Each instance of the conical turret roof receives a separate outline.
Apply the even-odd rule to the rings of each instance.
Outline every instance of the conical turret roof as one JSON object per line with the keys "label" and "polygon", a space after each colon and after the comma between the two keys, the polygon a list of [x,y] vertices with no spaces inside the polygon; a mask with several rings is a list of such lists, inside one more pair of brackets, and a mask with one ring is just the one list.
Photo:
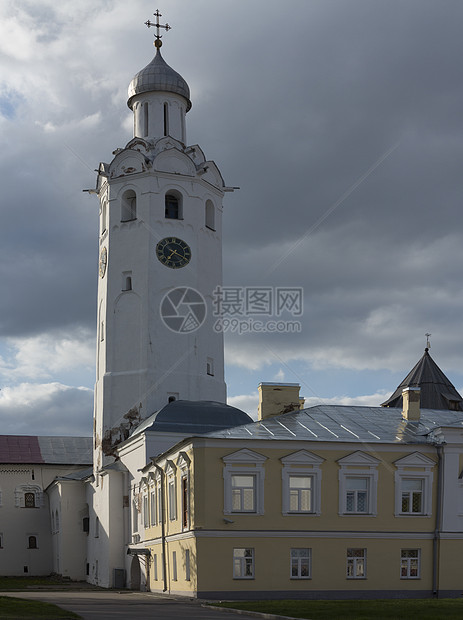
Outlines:
{"label": "conical turret roof", "polygon": [[390,398],[380,405],[386,407],[402,407],[403,403],[402,398],[402,393],[405,388],[410,387],[419,387],[421,391],[420,398],[420,407],[426,409],[449,410],[454,410],[463,411],[463,400],[461,396],[450,381],[430,356],[428,348],[425,348],[424,354],[414,367],[397,388]]}

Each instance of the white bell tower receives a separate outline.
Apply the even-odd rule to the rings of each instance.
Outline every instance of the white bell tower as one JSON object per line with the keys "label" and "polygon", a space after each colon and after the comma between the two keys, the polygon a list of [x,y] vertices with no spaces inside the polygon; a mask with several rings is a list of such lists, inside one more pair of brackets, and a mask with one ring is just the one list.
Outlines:
{"label": "white bell tower", "polygon": [[226,389],[224,381],[223,335],[214,331],[213,291],[222,281],[222,199],[226,188],[215,162],[207,161],[199,145],[187,146],[185,118],[191,106],[189,88],[185,80],[166,63],[161,55],[159,29],[170,27],[160,25],[157,12],[157,24],[146,23],[157,28],[155,38],[156,54],[153,60],[132,79],[128,93],[128,105],[134,114],[134,136],[124,149],[117,149],[111,164],[100,163],[97,186],[100,208],[97,362],[95,398],[95,469],[100,468],[114,452],[115,445],[128,436],[133,427],[173,399],[226,401]]}

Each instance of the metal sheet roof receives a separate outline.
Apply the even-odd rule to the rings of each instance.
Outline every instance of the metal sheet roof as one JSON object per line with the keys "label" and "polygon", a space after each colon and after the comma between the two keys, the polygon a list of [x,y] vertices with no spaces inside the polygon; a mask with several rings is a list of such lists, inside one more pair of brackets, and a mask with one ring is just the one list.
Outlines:
{"label": "metal sheet roof", "polygon": [[14,463],[37,464],[43,463],[52,464],[81,465],[90,465],[92,461],[92,439],[88,437],[66,437],[54,436],[50,437],[28,436],[0,435],[0,463]]}
{"label": "metal sheet roof", "polygon": [[403,419],[401,409],[395,408],[330,405],[319,405],[300,411],[286,414],[240,426],[208,433],[207,437],[246,439],[327,441],[357,443],[428,443],[427,434],[437,427],[450,425],[463,428],[463,412],[422,409],[420,422],[409,422]]}

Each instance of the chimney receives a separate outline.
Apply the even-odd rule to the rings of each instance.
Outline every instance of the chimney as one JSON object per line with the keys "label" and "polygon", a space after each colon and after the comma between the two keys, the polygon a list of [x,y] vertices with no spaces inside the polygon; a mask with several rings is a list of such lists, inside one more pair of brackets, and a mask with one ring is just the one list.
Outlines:
{"label": "chimney", "polygon": [[403,406],[402,415],[405,420],[410,421],[420,421],[420,388],[414,387],[408,387],[403,390],[402,394],[403,400]]}
{"label": "chimney", "polygon": [[259,384],[258,389],[259,393],[258,420],[261,420],[275,416],[297,411],[303,408],[304,403],[304,399],[299,397],[300,385],[296,383],[274,383],[267,382]]}

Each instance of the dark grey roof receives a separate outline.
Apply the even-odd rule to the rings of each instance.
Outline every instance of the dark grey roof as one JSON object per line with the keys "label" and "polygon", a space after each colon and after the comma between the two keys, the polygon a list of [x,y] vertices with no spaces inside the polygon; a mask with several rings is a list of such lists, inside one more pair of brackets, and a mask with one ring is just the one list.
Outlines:
{"label": "dark grey roof", "polygon": [[21,463],[38,464],[42,463],[53,464],[80,465],[90,465],[92,461],[92,439],[88,437],[70,437],[50,436],[52,437],[3,435],[0,439],[0,463]]}
{"label": "dark grey roof", "polygon": [[402,394],[403,390],[407,387],[419,387],[421,391],[420,394],[420,406],[424,408],[442,410],[448,410],[452,407],[453,410],[463,411],[463,399],[449,380],[433,360],[429,354],[428,348],[426,348],[424,354],[414,367],[397,388],[390,398],[381,404],[384,407],[402,407],[403,403]]}
{"label": "dark grey roof", "polygon": [[428,443],[426,435],[439,426],[454,426],[463,428],[463,414],[458,412],[435,410],[421,410],[420,422],[408,422],[402,418],[401,409],[396,408],[387,410],[381,407],[372,407],[329,405],[319,405],[304,410],[273,417],[234,428],[214,431],[206,435],[211,438],[282,440],[300,440],[360,443],[370,444],[375,443]]}
{"label": "dark grey roof", "polygon": [[181,433],[185,435],[191,435],[204,434],[216,430],[230,428],[252,422],[252,418],[244,412],[226,404],[213,401],[195,401],[177,400],[170,403],[148,418],[138,427],[132,436],[145,431],[172,432]]}
{"label": "dark grey roof", "polygon": [[156,55],[149,64],[135,75],[130,84],[128,90],[128,100],[127,104],[131,108],[132,100],[135,95],[146,92],[160,91],[165,92],[171,92],[183,96],[187,101],[187,112],[192,106],[190,99],[190,91],[187,83],[182,76],[175,71],[164,61],[158,48]]}

